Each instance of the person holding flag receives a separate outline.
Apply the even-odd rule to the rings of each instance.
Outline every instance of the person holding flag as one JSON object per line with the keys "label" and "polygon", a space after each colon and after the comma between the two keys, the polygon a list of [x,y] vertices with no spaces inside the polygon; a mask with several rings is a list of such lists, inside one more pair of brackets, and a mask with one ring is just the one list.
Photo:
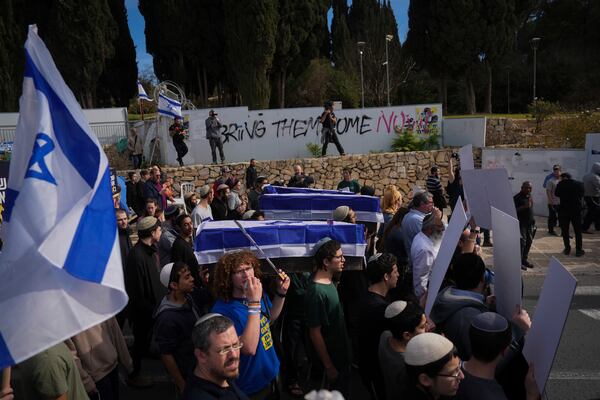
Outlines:
{"label": "person holding flag", "polygon": [[3,230],[4,246],[0,260],[0,369],[22,362],[70,337],[115,316],[127,303],[115,216],[112,199],[108,161],[73,94],[64,82],[35,26],[30,26],[25,47],[25,68],[19,118],[12,155],[6,199]]}

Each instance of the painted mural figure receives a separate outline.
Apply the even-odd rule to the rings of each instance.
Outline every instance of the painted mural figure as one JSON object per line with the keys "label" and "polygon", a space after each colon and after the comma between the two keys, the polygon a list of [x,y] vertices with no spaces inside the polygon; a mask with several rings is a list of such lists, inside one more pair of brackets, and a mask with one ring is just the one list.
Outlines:
{"label": "painted mural figure", "polygon": [[320,117],[320,121],[322,124],[322,135],[321,139],[322,145],[322,156],[326,156],[328,143],[334,143],[340,155],[345,155],[344,150],[339,141],[338,136],[336,132],[336,127],[337,119],[333,111],[334,110],[333,103],[331,100],[325,102],[324,107],[324,111]]}

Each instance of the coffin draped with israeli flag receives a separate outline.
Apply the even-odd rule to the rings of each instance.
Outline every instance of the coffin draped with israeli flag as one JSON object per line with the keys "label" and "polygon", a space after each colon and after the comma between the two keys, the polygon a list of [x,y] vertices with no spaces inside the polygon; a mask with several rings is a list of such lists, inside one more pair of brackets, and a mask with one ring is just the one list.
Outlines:
{"label": "coffin draped with israeli flag", "polygon": [[[359,269],[363,266],[366,244],[363,226],[339,222],[329,223],[321,221],[238,221],[261,248],[264,253],[279,267],[287,271],[302,270],[311,270],[313,266],[312,260],[315,244],[320,240],[326,237],[339,241],[342,245],[342,250],[345,257],[347,269]],[[194,242],[195,252],[200,264],[207,265],[216,263],[221,256],[227,252],[239,250],[252,250],[259,258],[263,258],[234,221],[205,221],[198,228]]]}
{"label": "coffin draped with israeli flag", "polygon": [[267,194],[292,194],[296,193],[315,194],[326,194],[355,195],[354,193],[348,190],[332,190],[312,188],[289,187],[283,186],[267,185],[263,191]]}
{"label": "coffin draped with israeli flag", "polygon": [[341,191],[334,194],[330,193],[298,193],[276,194],[264,194],[260,196],[259,203],[259,208],[264,212],[267,219],[274,220],[307,220],[318,221],[329,220],[333,218],[333,211],[340,206],[348,206],[355,212],[357,221],[362,222],[383,223],[383,215],[381,211],[379,198],[374,196],[369,196],[350,194],[341,194]]}

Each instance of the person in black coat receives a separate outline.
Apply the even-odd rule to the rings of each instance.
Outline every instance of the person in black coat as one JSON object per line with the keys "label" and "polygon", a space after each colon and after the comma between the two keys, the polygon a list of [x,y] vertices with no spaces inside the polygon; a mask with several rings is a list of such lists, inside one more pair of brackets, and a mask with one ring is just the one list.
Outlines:
{"label": "person in black coat", "polygon": [[561,173],[561,180],[557,185],[555,191],[555,195],[560,198],[559,215],[559,222],[564,245],[563,255],[569,255],[571,250],[569,234],[569,224],[572,224],[575,237],[576,251],[575,255],[578,257],[585,255],[582,245],[582,202],[584,194],[584,188],[583,183],[573,179],[569,173]]}

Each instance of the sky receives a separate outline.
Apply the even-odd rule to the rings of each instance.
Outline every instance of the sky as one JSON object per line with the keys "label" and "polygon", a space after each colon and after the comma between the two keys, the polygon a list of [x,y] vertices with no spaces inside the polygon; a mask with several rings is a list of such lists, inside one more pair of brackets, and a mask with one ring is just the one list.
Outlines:
{"label": "sky", "polygon": [[[125,0],[128,17],[128,23],[133,41],[136,47],[136,57],[138,64],[138,70],[142,71],[148,68],[152,69],[152,56],[146,52],[144,29],[144,18],[140,13],[138,7],[138,0]],[[397,20],[400,40],[404,42],[408,29],[408,8],[410,0],[391,0],[392,7]]]}

